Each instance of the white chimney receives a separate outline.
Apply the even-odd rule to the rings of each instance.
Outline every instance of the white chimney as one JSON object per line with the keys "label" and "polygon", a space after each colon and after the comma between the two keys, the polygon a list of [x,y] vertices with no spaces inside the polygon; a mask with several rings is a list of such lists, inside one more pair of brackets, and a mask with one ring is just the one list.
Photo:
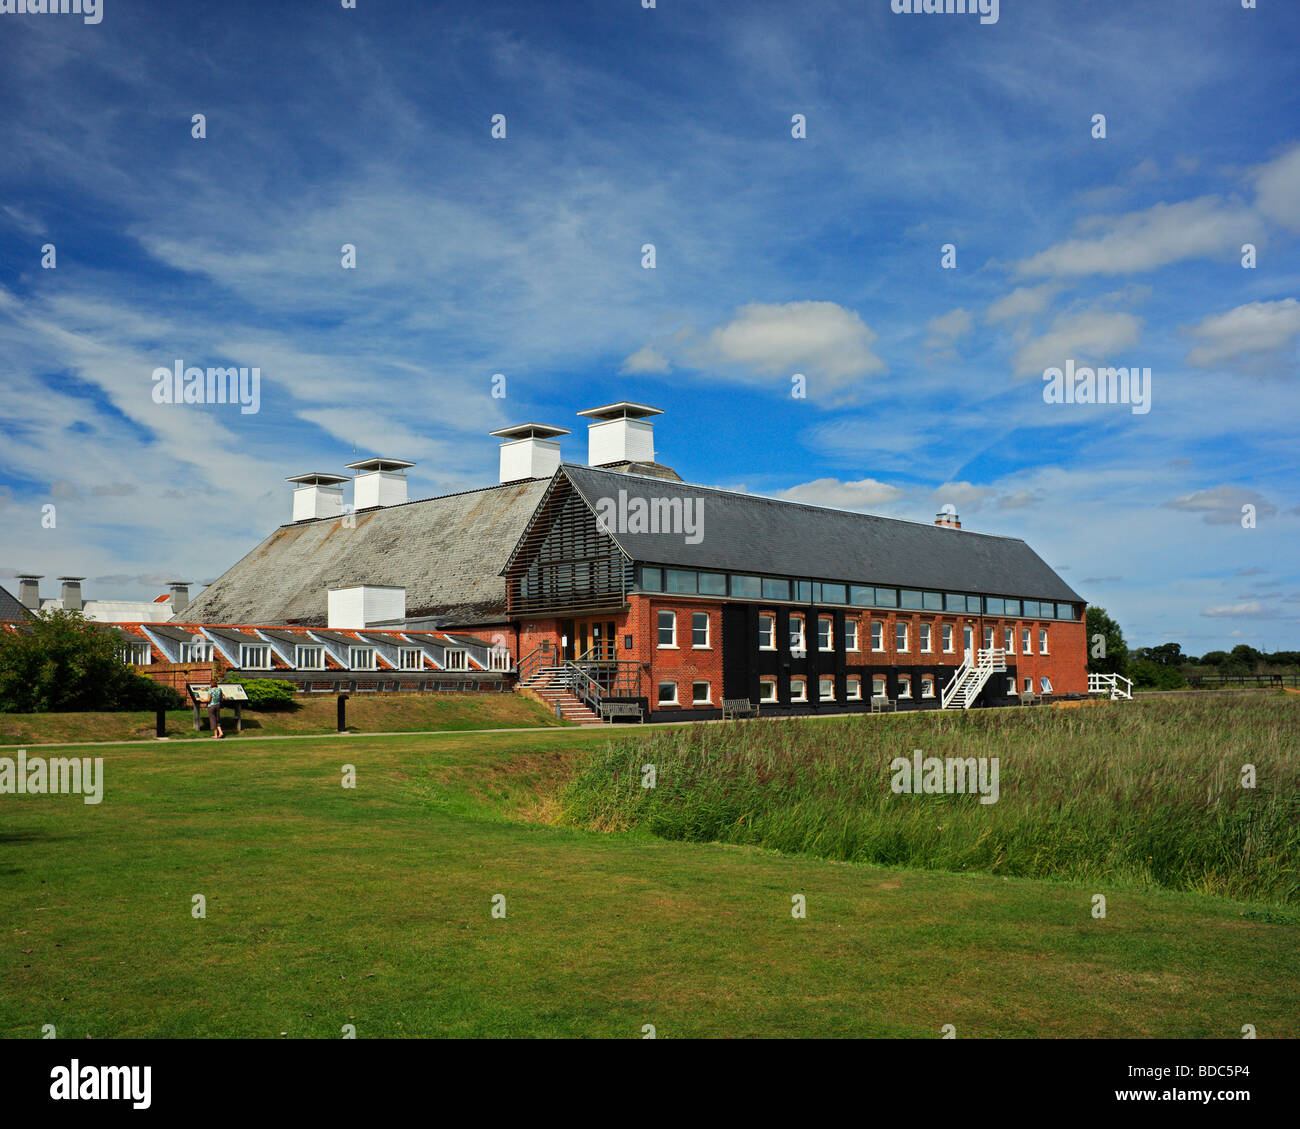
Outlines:
{"label": "white chimney", "polygon": [[554,474],[562,461],[560,445],[553,437],[571,434],[567,429],[532,423],[526,423],[489,432],[493,436],[502,438],[503,442],[500,448],[500,482],[505,483],[528,479],[548,478]]}
{"label": "white chimney", "polygon": [[353,481],[353,504],[356,511],[405,503],[408,499],[405,470],[416,464],[404,460],[380,458],[373,458],[346,464],[348,468],[358,472]]}
{"label": "white chimney", "polygon": [[355,585],[327,589],[327,624],[329,629],[344,630],[363,629],[373,624],[405,620],[405,588],[400,586],[376,585]]}
{"label": "white chimney", "polygon": [[17,576],[20,584],[19,598],[24,607],[34,611],[40,611],[39,582],[42,576],[34,574],[21,574]]}
{"label": "white chimney", "polygon": [[624,401],[576,413],[592,420],[589,426],[589,466],[597,466],[627,462],[654,462],[653,425],[647,417],[663,414],[662,410],[645,405]]}
{"label": "white chimney", "polygon": [[344,492],[342,484],[350,480],[347,476],[315,472],[287,478],[286,481],[299,484],[294,491],[293,504],[293,522],[323,518],[337,517],[344,512]]}
{"label": "white chimney", "polygon": [[67,610],[80,611],[83,606],[81,583],[84,577],[63,576],[58,578],[61,582],[61,597],[62,607]]}
{"label": "white chimney", "polygon": [[170,593],[170,604],[173,615],[177,615],[189,605],[189,589],[191,582],[183,581],[170,581],[169,585]]}

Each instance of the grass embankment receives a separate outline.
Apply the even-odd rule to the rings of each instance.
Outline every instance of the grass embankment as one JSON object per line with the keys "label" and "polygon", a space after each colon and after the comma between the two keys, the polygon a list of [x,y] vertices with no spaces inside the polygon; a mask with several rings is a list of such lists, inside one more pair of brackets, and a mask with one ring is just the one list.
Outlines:
{"label": "grass embankment", "polygon": [[[1081,710],[1008,710],[918,714],[888,720],[857,716],[840,722],[761,722],[659,731],[641,747],[611,746],[588,764],[565,794],[567,813],[579,825],[600,829],[642,828],[667,839],[747,844],[830,859],[904,867],[1123,884],[1131,888],[1161,888],[1280,903],[1300,901],[1300,698],[1276,694],[1265,698],[1155,701]],[[926,757],[999,758],[1000,798],[987,806],[974,795],[902,795],[892,792],[890,762],[920,747]],[[654,764],[658,786],[642,788],[641,767]],[[1241,787],[1244,764],[1256,766],[1256,788]]]}
{"label": "grass embankment", "polygon": [[[534,702],[514,694],[390,693],[351,695],[346,705],[349,732],[395,732],[562,726],[553,713]],[[147,712],[95,713],[0,714],[0,744],[37,744],[86,741],[152,740],[155,736],[155,714]],[[336,695],[297,698],[292,709],[243,709],[243,734],[250,736],[278,736],[332,733],[337,729]],[[167,712],[167,734],[171,739],[212,738],[206,729],[194,731],[192,709]],[[234,710],[228,707],[222,711],[224,729],[233,741],[239,738],[234,732]]]}
{"label": "grass embankment", "polygon": [[[343,1023],[355,1024],[358,1037],[555,1035],[639,1038],[648,1022],[663,1036],[938,1036],[947,1023],[962,1037],[1098,1036],[1235,1038],[1252,1022],[1262,1038],[1300,1036],[1295,926],[1249,917],[1252,908],[1220,899],[934,872],[891,871],[729,846],[662,841],[644,833],[605,834],[520,821],[542,809],[573,763],[606,743],[639,743],[646,730],[630,725],[615,734],[566,729],[537,733],[213,743],[202,758],[157,743],[86,751],[105,758],[104,802],[89,807],[74,796],[0,796],[0,1036],[38,1038],[46,1022],[63,1038],[164,1036],[339,1037]],[[1106,919],[1093,919],[1090,898],[1098,889],[1109,897]],[[357,788],[339,787],[344,762],[357,766]],[[807,897],[807,919],[790,915],[795,893]],[[491,917],[491,898],[506,895],[507,917]],[[843,721],[828,721],[814,731],[827,743]],[[206,918],[192,917],[192,897],[207,898]]]}

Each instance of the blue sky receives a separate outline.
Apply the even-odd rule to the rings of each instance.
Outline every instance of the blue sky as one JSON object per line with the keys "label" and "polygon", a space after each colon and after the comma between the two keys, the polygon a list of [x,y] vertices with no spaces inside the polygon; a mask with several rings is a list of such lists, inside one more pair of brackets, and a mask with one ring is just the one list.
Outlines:
{"label": "blue sky", "polygon": [[[290,515],[288,476],[375,454],[410,459],[413,497],[471,488],[496,480],[496,428],[533,419],[572,428],[565,457],[586,458],[581,409],[624,398],[656,404],[658,456],[689,480],[923,521],[951,502],[968,528],[1024,538],[1091,602],[1108,607],[1138,646],[1176,638],[1192,653],[1244,642],[1270,649],[1300,647],[1300,422],[1296,388],[1300,313],[1300,7],[1275,1],[1003,2],[994,25],[966,15],[895,15],[888,0],[827,3],[380,4],[244,3],[198,6],[106,0],[98,25],[72,15],[0,14],[0,511],[0,584],[17,571],[85,575],[87,597],[146,598],[171,576],[211,580]],[[260,368],[261,409],[154,403],[151,373],[175,362]],[[1066,362],[1151,369],[1151,407],[1044,403],[1042,373]],[[356,245],[356,270],[341,268],[342,244]],[[506,398],[492,398],[492,374],[506,374]],[[193,114],[206,115],[206,139],[191,137]],[[655,244],[656,269],[642,268],[642,244]],[[807,397],[791,396],[792,374],[806,376]],[[494,114],[506,115],[506,138],[491,138]],[[1257,247],[1257,267],[1242,268],[1244,243]],[[941,267],[943,245],[956,245],[956,268]],[[805,115],[806,138],[792,138],[792,115]]]}

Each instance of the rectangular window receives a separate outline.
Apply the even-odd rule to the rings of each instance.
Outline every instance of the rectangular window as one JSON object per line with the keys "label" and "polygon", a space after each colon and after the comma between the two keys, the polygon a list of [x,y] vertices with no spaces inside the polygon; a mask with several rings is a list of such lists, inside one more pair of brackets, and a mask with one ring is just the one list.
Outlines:
{"label": "rectangular window", "polygon": [[1039,618],[1040,606],[1038,602],[1032,601],[1022,601],[1022,614],[1024,618]]}
{"label": "rectangular window", "polygon": [[700,594],[727,596],[727,575],[723,573],[701,572],[698,575],[698,590]]}
{"label": "rectangular window", "polygon": [[806,681],[802,678],[793,678],[791,681],[791,702],[806,702],[807,698],[806,687]]}
{"label": "rectangular window", "polygon": [[842,604],[847,604],[847,587],[842,584],[822,583],[820,599],[823,603]]}
{"label": "rectangular window", "polygon": [[1053,693],[1052,683],[1048,677],[1044,676],[1039,679],[1043,694]]}
{"label": "rectangular window", "polygon": [[800,615],[791,615],[789,623],[790,650],[803,652],[806,648],[805,643],[805,630],[804,617]]}
{"label": "rectangular window", "polygon": [[897,696],[901,699],[906,699],[911,698],[911,679],[910,675],[900,675],[898,679],[899,691]]}
{"label": "rectangular window", "polygon": [[710,619],[708,613],[692,613],[692,648],[697,649],[707,649],[709,645],[709,627]]}
{"label": "rectangular window", "polygon": [[1073,620],[1074,616],[1073,605],[1065,603],[1058,603],[1056,606],[1056,618],[1062,620]]}
{"label": "rectangular window", "polygon": [[241,669],[255,670],[260,669],[271,669],[271,662],[270,647],[261,645],[241,645]]}
{"label": "rectangular window", "polygon": [[1008,676],[1007,683],[1008,681],[1008,696],[1017,696],[1016,680],[1014,676]]}
{"label": "rectangular window", "polygon": [[1003,647],[1007,654],[1015,654],[1014,639],[1014,628],[1003,628]]}
{"label": "rectangular window", "polygon": [[665,578],[666,583],[665,590],[670,593],[681,594],[694,594],[698,592],[697,575],[694,571],[668,569]]}
{"label": "rectangular window", "polygon": [[1048,632],[1046,628],[1040,628],[1039,633],[1039,653],[1045,655],[1049,653],[1048,646]]}
{"label": "rectangular window", "polygon": [[985,613],[991,615],[1003,615],[1005,602],[1003,599],[990,597],[985,599]]}
{"label": "rectangular window", "polygon": [[401,648],[399,651],[399,669],[404,670],[418,670],[422,669],[422,659],[421,652],[416,648]]}
{"label": "rectangular window", "polygon": [[[468,669],[468,661],[467,652],[463,649],[448,649],[444,652],[445,662],[445,669],[451,671],[462,671]],[[371,658],[373,665],[373,652]]]}
{"label": "rectangular window", "polygon": [[356,670],[375,670],[375,653],[373,648],[363,647],[352,647],[350,651],[350,668]]}
{"label": "rectangular window", "polygon": [[732,597],[751,599],[760,599],[762,594],[761,579],[756,576],[746,576],[733,574],[730,578],[730,593]]}
{"label": "rectangular window", "polygon": [[854,618],[850,617],[846,617],[844,630],[845,636],[845,649],[849,652],[857,652],[859,648],[858,643],[858,621]]}
{"label": "rectangular window", "polygon": [[180,662],[207,662],[212,660],[212,643],[206,642],[192,642],[180,644]]}
{"label": "rectangular window", "polygon": [[943,597],[941,593],[933,592],[923,592],[923,609],[937,611],[943,610]]}
{"label": "rectangular window", "polygon": [[833,651],[833,622],[830,616],[818,616],[818,647],[820,651]]}
{"label": "rectangular window", "polygon": [[898,607],[898,593],[897,589],[891,588],[882,588],[878,587],[875,589],[876,601],[876,605],[882,607]]}
{"label": "rectangular window", "polygon": [[324,649],[318,646],[297,646],[295,653],[295,665],[301,670],[325,670]]}
{"label": "rectangular window", "polygon": [[874,675],[872,678],[872,691],[873,697],[886,697],[886,680],[884,675]]}
{"label": "rectangular window", "polygon": [[885,648],[883,641],[883,623],[878,621],[873,621],[870,626],[871,630],[871,643],[873,652],[883,652]]}
{"label": "rectangular window", "polygon": [[986,626],[983,630],[983,649],[988,650],[992,649],[993,645],[993,627]]}
{"label": "rectangular window", "polygon": [[676,612],[660,610],[657,617],[658,629],[658,648],[676,648]]}
{"label": "rectangular window", "polygon": [[947,611],[961,612],[966,610],[966,597],[963,595],[950,593],[945,595],[944,604]]}
{"label": "rectangular window", "polygon": [[821,701],[833,701],[835,697],[834,677],[819,677],[819,695]]}
{"label": "rectangular window", "polygon": [[760,681],[760,701],[765,702],[777,702],[777,690],[776,681],[769,679],[764,679]]}
{"label": "rectangular window", "polygon": [[147,642],[129,642],[123,645],[119,653],[122,663],[129,665],[149,665],[151,661],[151,648]]}
{"label": "rectangular window", "polygon": [[692,682],[692,705],[706,705],[711,703],[710,684],[707,682]]}
{"label": "rectangular window", "polygon": [[850,603],[855,606],[863,607],[872,606],[874,599],[874,590],[872,587],[857,585],[852,585],[850,588]]}
{"label": "rectangular window", "polygon": [[896,650],[900,652],[906,652],[909,650],[908,629],[908,623],[899,621],[896,625]]}
{"label": "rectangular window", "polygon": [[920,649],[922,653],[928,653],[932,651],[932,625],[929,623],[922,623],[920,627]]}
{"label": "rectangular window", "polygon": [[966,609],[968,613],[979,614],[982,612],[982,598],[978,596],[968,596],[966,600]]}
{"label": "rectangular window", "polygon": [[1032,693],[1033,686],[1032,677],[1024,677],[1024,692],[1028,693]]}
{"label": "rectangular window", "polygon": [[662,682],[658,684],[657,701],[659,706],[673,705],[677,705],[677,684],[674,682]]}
{"label": "rectangular window", "polygon": [[775,650],[775,615],[765,613],[758,616],[758,626],[759,648],[763,650]]}
{"label": "rectangular window", "polygon": [[953,625],[945,623],[942,627],[942,646],[944,653],[953,653],[954,647],[954,632]]}
{"label": "rectangular window", "polygon": [[1021,601],[1017,600],[1009,599],[1004,601],[1004,614],[1010,617],[1019,617],[1021,613]]}
{"label": "rectangular window", "polygon": [[642,567],[642,589],[648,591],[663,592],[663,570],[659,568]]}
{"label": "rectangular window", "polygon": [[848,700],[861,700],[861,677],[856,675],[850,675],[846,677],[846,696]]}
{"label": "rectangular window", "polygon": [[762,599],[769,600],[790,601],[790,581],[781,579],[763,578],[761,584]]}
{"label": "rectangular window", "polygon": [[812,601],[812,590],[813,586],[810,581],[801,580],[794,582],[795,598],[797,601],[807,603]]}
{"label": "rectangular window", "polygon": [[1021,632],[1021,649],[1022,653],[1028,655],[1032,653],[1032,629],[1028,628],[1023,628]]}
{"label": "rectangular window", "polygon": [[900,592],[900,607],[907,609],[921,609],[922,605],[922,593],[918,590],[912,590],[902,589]]}
{"label": "rectangular window", "polygon": [[924,698],[933,698],[935,686],[934,677],[931,675],[923,675],[921,679],[922,692],[921,696]]}

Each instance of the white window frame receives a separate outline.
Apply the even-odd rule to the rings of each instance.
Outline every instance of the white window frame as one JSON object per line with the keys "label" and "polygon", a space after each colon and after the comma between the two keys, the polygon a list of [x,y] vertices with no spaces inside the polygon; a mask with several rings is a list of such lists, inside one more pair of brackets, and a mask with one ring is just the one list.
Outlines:
{"label": "white window frame", "polygon": [[[807,701],[807,680],[804,676],[799,676],[791,679],[791,701],[802,703]],[[796,695],[796,687],[799,687],[798,692]]]}
{"label": "white window frame", "polygon": [[910,640],[909,623],[905,621],[896,621],[895,641],[896,645],[895,649],[899,653],[910,653]]}
{"label": "white window frame", "polygon": [[952,624],[943,624],[941,628],[941,633],[943,653],[950,654],[954,652],[954,630]]}
{"label": "white window frame", "polygon": [[[819,675],[819,701],[835,701],[835,681],[834,676]],[[825,687],[829,682],[830,692],[827,693]]]}
{"label": "white window frame", "polygon": [[513,659],[509,649],[503,646],[494,646],[489,649],[489,668],[493,671],[508,671],[512,669]]}
{"label": "white window frame", "polygon": [[846,678],[846,699],[852,701],[859,701],[862,697],[862,687],[861,676],[857,675],[848,675]]}
{"label": "white window frame", "polygon": [[991,650],[993,646],[994,632],[994,628],[986,625],[983,629],[983,650]]}
{"label": "white window frame", "polygon": [[200,662],[211,662],[213,655],[213,646],[211,642],[198,642],[188,641],[181,643],[179,653],[180,657],[179,661],[183,663]]}
{"label": "white window frame", "polygon": [[1033,680],[1031,676],[1026,676],[1024,679],[1024,693],[1033,693]]}
{"label": "white window frame", "polygon": [[449,647],[444,649],[444,669],[448,671],[467,671],[469,667],[467,649]]}
{"label": "white window frame", "polygon": [[[707,705],[712,704],[711,693],[711,684],[707,681],[701,681],[697,682],[692,682],[692,705]],[[705,696],[702,698],[696,696],[696,687],[703,686],[705,690]]]}
{"label": "white window frame", "polygon": [[1050,678],[1045,675],[1040,677],[1040,685],[1043,694],[1054,693]]}
{"label": "white window frame", "polygon": [[920,626],[920,653],[932,653],[932,624],[924,622]]}
{"label": "white window frame", "polygon": [[774,613],[760,613],[758,620],[759,649],[775,651],[777,648],[775,642],[775,622],[776,618]]}
{"label": "white window frame", "polygon": [[[791,652],[798,651],[806,653],[806,618],[801,614],[791,614],[790,619],[789,643]],[[797,646],[794,631],[794,624],[798,621]]]}
{"label": "white window frame", "polygon": [[1032,628],[1026,627],[1021,630],[1021,652],[1026,655],[1031,655],[1033,652],[1032,644],[1033,640]]}
{"label": "white window frame", "polygon": [[963,651],[968,650],[973,650],[974,646],[974,625],[970,624],[964,624],[962,636],[963,640]]}
{"label": "white window frame", "polygon": [[136,666],[151,665],[152,659],[152,650],[148,641],[133,640],[122,643],[120,653],[122,664]]}
{"label": "white window frame", "polygon": [[[295,644],[295,668],[302,670],[326,670],[325,648],[319,645]],[[317,663],[309,665],[304,661],[304,652],[315,652],[319,658]]]}
{"label": "white window frame", "polygon": [[372,671],[377,669],[375,647],[359,646],[349,646],[349,670]]}
{"label": "white window frame", "polygon": [[857,619],[853,617],[846,617],[844,631],[846,652],[855,653],[859,652],[859,625]]}
{"label": "white window frame", "polygon": [[898,678],[899,689],[898,694],[899,699],[911,699],[912,695],[911,676],[907,674],[900,674]]}
{"label": "white window frame", "polygon": [[423,669],[423,662],[422,653],[418,647],[401,647],[398,652],[398,668],[404,671],[413,670],[417,671]]}
{"label": "white window frame", "polygon": [[1045,627],[1039,629],[1039,654],[1044,655],[1049,654],[1048,637],[1048,629]]}
{"label": "white window frame", "polygon": [[769,703],[773,703],[777,701],[777,682],[773,679],[762,679],[760,682],[760,702]]}
{"label": "white window frame", "polygon": [[[819,615],[817,624],[818,640],[818,652],[834,652],[834,621],[833,616]],[[823,624],[825,624],[825,643],[823,646]]]}
{"label": "white window frame", "polygon": [[[667,706],[678,705],[678,684],[675,682],[659,682],[657,685],[657,696],[656,701],[658,706]],[[664,687],[671,687],[672,691],[672,695],[671,699],[663,697],[663,691]]]}
{"label": "white window frame", "polygon": [[[271,647],[267,644],[260,644],[240,643],[240,670],[268,670],[273,668],[271,653]],[[249,655],[254,652],[259,652],[265,656],[264,662],[254,663],[249,661]]]}
{"label": "white window frame", "polygon": [[935,695],[935,679],[933,675],[926,674],[921,676],[921,698],[933,698]]}
{"label": "white window frame", "polygon": [[887,697],[887,680],[885,675],[872,675],[872,697]]}
{"label": "white window frame", "polygon": [[1015,676],[1008,676],[1008,696],[1017,696],[1017,688]]}
{"label": "white window frame", "polygon": [[[692,612],[692,649],[699,650],[706,650],[711,649],[711,618],[707,612]],[[695,642],[698,620],[702,618],[704,622],[704,634],[705,640],[703,644]]]}
{"label": "white window frame", "polygon": [[884,621],[872,621],[870,625],[871,629],[871,643],[873,652],[884,653],[886,649],[883,640]]}
{"label": "white window frame", "polygon": [[[669,610],[658,610],[656,626],[657,649],[677,649],[677,613]],[[668,617],[668,623],[671,639],[670,643],[662,642],[666,617]]]}
{"label": "white window frame", "polygon": [[1007,627],[1003,629],[1003,637],[1004,649],[1007,654],[1015,654],[1015,633],[1014,628]]}

